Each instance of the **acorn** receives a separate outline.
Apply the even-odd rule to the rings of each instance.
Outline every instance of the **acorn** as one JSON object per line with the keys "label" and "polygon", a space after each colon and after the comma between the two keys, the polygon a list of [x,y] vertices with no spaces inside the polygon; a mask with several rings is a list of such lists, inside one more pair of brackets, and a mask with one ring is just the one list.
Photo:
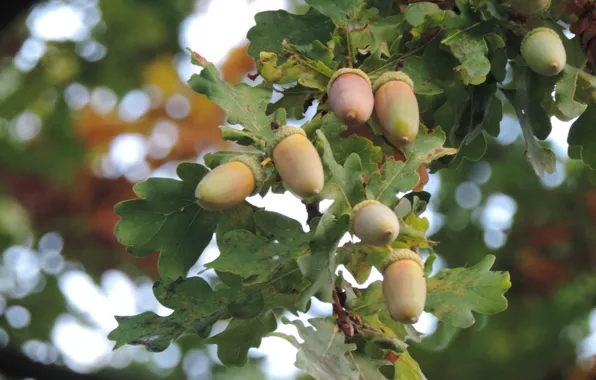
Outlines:
{"label": "acorn", "polygon": [[328,84],[327,90],[332,111],[341,121],[349,126],[357,126],[365,123],[372,115],[374,104],[374,99],[370,81],[368,77],[363,71],[356,69],[343,68],[335,72]]}
{"label": "acorn", "polygon": [[272,152],[271,156],[278,173],[285,184],[292,192],[301,197],[311,197],[320,193],[324,185],[324,173],[321,159],[316,149],[306,136],[306,134],[301,128],[289,126],[285,126],[276,130],[276,138],[272,145]]}
{"label": "acorn", "polygon": [[564,68],[566,64],[566,51],[560,36],[554,30],[544,27],[539,27],[529,32],[524,38],[521,45],[521,52],[522,56],[530,68],[538,74],[546,76],[553,76],[559,74]]}
{"label": "acorn", "polygon": [[551,4],[551,0],[509,0],[509,4],[513,11],[518,14],[525,16],[532,16],[541,13],[545,12],[549,8]]}
{"label": "acorn", "polygon": [[388,72],[380,76],[373,87],[374,95],[374,109],[381,125],[383,134],[395,147],[400,148],[414,141],[417,135],[419,129],[420,119],[418,102],[414,93],[414,84],[408,75],[402,72]]}
{"label": "acorn", "polygon": [[202,178],[195,190],[195,196],[198,204],[203,208],[210,211],[218,211],[227,209],[243,202],[245,198],[256,192],[262,185],[265,175],[257,159],[248,155],[240,155],[234,157],[212,170]]}
{"label": "acorn", "polygon": [[383,273],[383,295],[388,312],[392,319],[398,322],[406,324],[413,324],[417,322],[424,309],[426,298],[427,288],[423,270],[423,265],[420,256],[414,252],[408,249],[399,249],[390,254],[385,261],[386,264]]}
{"label": "acorn", "polygon": [[351,217],[351,229],[356,236],[360,239],[363,244],[379,246],[385,246],[392,243],[397,238],[400,228],[399,220],[395,214],[391,209],[377,201],[373,200],[367,200],[360,203],[354,207]]}

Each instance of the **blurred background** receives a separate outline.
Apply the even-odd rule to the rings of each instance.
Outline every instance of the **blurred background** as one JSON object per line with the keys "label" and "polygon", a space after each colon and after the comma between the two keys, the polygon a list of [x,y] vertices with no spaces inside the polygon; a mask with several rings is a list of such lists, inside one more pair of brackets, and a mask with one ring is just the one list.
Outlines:
{"label": "blurred background", "polygon": [[[161,353],[149,353],[141,347],[126,346],[114,352],[106,336],[117,325],[113,315],[130,315],[150,310],[164,316],[172,312],[155,301],[151,286],[158,277],[155,254],[141,260],[128,255],[112,234],[117,218],[112,208],[117,202],[133,198],[132,185],[151,176],[175,178],[175,166],[182,160],[200,162],[204,153],[237,148],[221,140],[217,126],[225,123],[223,110],[189,89],[185,81],[201,68],[191,66],[187,46],[216,63],[226,81],[254,83],[246,75],[256,71],[246,53],[245,35],[258,11],[283,8],[297,13],[305,10],[301,1],[279,0],[63,0],[21,1],[14,10],[2,10],[0,41],[0,379],[47,378],[76,379],[282,379],[307,378],[294,367],[295,348],[276,337],[265,338],[260,348],[251,350],[252,361],[244,368],[223,369],[213,347],[206,347],[195,337],[184,337]],[[476,325],[466,331],[447,327],[426,313],[416,327],[426,335],[421,343],[411,347],[411,352],[429,379],[596,379],[596,193],[586,166],[568,159],[566,139],[570,124],[556,121],[548,141],[558,156],[557,172],[540,180],[523,157],[524,145],[516,118],[505,116],[499,137],[490,141],[486,156],[478,162],[466,161],[457,169],[432,174],[425,190],[434,195],[426,215],[431,221],[431,239],[441,241],[434,269],[474,264],[488,253],[497,255],[496,269],[511,271],[513,286],[507,295],[511,307],[497,316],[478,316]],[[290,195],[253,196],[249,202],[294,217],[305,225],[307,216],[302,204]],[[219,254],[214,240],[189,275],[196,275]],[[331,306],[314,302],[311,311],[300,319],[331,314]],[[296,125],[313,117],[310,110]],[[35,377],[14,369],[27,368]],[[279,326],[284,332],[293,333],[289,326]]]}

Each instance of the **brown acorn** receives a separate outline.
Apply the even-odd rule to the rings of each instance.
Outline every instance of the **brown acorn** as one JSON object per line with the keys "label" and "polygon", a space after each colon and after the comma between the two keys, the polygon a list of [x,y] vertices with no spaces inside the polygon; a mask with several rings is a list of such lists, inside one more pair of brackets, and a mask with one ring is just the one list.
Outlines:
{"label": "brown acorn", "polygon": [[374,99],[370,81],[367,75],[361,70],[344,68],[337,71],[330,80],[327,88],[331,109],[334,113],[341,121],[349,126],[357,126],[366,123],[372,114],[374,105]]}
{"label": "brown acorn", "polygon": [[306,134],[301,128],[289,126],[285,126],[276,130],[276,140],[273,145],[272,156],[273,162],[281,178],[286,185],[292,192],[301,197],[311,197],[320,193],[324,185],[324,173],[321,159],[316,149],[306,136]]}
{"label": "brown acorn", "polygon": [[408,75],[402,72],[388,72],[380,76],[373,87],[374,95],[374,109],[381,125],[383,134],[392,145],[399,148],[414,141],[418,133],[420,121],[419,108],[417,100],[413,90],[414,84]]}
{"label": "brown acorn", "polygon": [[199,205],[206,210],[214,211],[218,211],[226,209],[241,203],[249,196],[259,189],[264,179],[264,175],[258,162],[255,158],[245,155],[241,155],[233,158],[228,162],[222,164],[214,169],[204,176],[197,186],[195,192],[195,196]]}
{"label": "brown acorn", "polygon": [[384,246],[393,242],[397,237],[399,233],[400,227],[398,218],[391,209],[377,201],[373,200],[368,200],[360,203],[354,207],[351,218],[351,228],[354,234],[360,239],[363,244],[367,244],[379,246]]}
{"label": "brown acorn", "polygon": [[392,319],[398,322],[406,324],[413,324],[417,322],[424,309],[426,298],[427,288],[423,270],[423,265],[419,255],[408,249],[395,250],[387,259],[383,276],[383,293],[386,306],[389,313]]}

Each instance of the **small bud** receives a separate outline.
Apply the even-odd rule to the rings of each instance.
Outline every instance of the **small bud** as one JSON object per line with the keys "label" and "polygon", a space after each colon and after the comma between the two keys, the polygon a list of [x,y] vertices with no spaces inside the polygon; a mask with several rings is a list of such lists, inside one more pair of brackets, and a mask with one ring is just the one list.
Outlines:
{"label": "small bud", "polygon": [[522,41],[521,48],[521,52],[524,59],[530,68],[538,74],[546,76],[553,76],[559,74],[564,68],[566,64],[566,53],[565,48],[559,35],[554,30],[543,27],[539,27],[529,32]]}
{"label": "small bud", "polygon": [[340,120],[349,126],[355,126],[363,124],[369,119],[373,112],[374,102],[370,81],[365,73],[357,69],[339,69],[329,81],[328,92],[331,109]]}
{"label": "small bud", "polygon": [[414,141],[418,133],[420,121],[419,108],[417,100],[413,90],[413,82],[404,72],[389,72],[382,75],[375,84],[374,89],[374,107],[375,111],[383,130],[383,135],[396,147],[400,148]]}
{"label": "small bud", "polygon": [[398,322],[406,324],[412,324],[417,322],[424,309],[426,298],[427,287],[423,271],[423,266],[420,257],[412,251],[407,249],[401,249],[393,252],[390,256],[390,263],[384,271],[383,288],[384,299],[389,313],[392,319]]}
{"label": "small bud", "polygon": [[551,0],[509,0],[509,4],[514,12],[521,15],[526,16],[530,16],[538,14],[544,12],[549,8],[551,4]]}
{"label": "small bud", "polygon": [[400,227],[398,218],[392,210],[386,206],[374,200],[368,200],[356,205],[352,213],[351,222],[352,232],[365,244],[380,246],[384,246],[393,242],[398,236]]}
{"label": "small bud", "polygon": [[291,191],[301,197],[309,197],[319,194],[324,185],[324,173],[322,163],[318,153],[316,149],[306,136],[305,132],[301,128],[286,126],[277,130],[276,133],[278,142],[274,146],[272,154],[273,161],[278,172],[284,182]]}

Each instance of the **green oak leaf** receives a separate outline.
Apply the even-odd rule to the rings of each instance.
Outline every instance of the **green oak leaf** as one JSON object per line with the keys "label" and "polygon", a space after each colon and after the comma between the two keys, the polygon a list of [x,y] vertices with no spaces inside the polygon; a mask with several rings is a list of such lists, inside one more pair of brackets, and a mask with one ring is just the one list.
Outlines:
{"label": "green oak leaf", "polygon": [[[405,65],[402,70],[404,73],[408,74],[414,83],[414,92],[418,95],[427,95],[432,96],[444,93],[444,89],[433,81],[433,76],[426,64],[426,60],[420,57],[414,56],[404,59]],[[425,4],[424,2],[419,4]]]}
{"label": "green oak leaf", "polygon": [[397,161],[392,157],[388,158],[383,167],[381,173],[373,173],[366,187],[366,195],[368,199],[374,199],[388,206],[393,207],[397,201],[396,195],[400,192],[404,192],[410,190],[416,186],[419,180],[419,176],[416,171],[421,164],[429,163],[443,156],[455,154],[458,150],[451,148],[443,148],[446,139],[445,134],[438,126],[428,133],[422,125],[415,141],[405,147],[405,152],[406,161]]}
{"label": "green oak leaf", "polygon": [[400,354],[397,360],[394,364],[394,379],[422,380],[426,380],[426,378],[422,372],[417,362],[416,362],[407,351],[401,354]]}
{"label": "green oak leaf", "polygon": [[555,98],[553,101],[552,96],[545,97],[543,105],[546,111],[563,121],[569,121],[574,119],[581,115],[586,110],[587,105],[576,101],[576,92],[579,75],[577,71],[570,69],[565,69],[556,82]]}
{"label": "green oak leaf", "polygon": [[504,311],[507,307],[507,301],[503,294],[511,287],[509,274],[505,272],[490,271],[496,257],[488,254],[482,261],[470,268],[443,269],[427,280],[427,296],[425,310],[435,315],[439,320],[454,326],[464,328],[470,327],[475,321],[472,311],[484,314],[492,314]]}
{"label": "green oak leaf", "polygon": [[322,130],[317,130],[316,133],[318,138],[317,143],[318,147],[323,150],[322,159],[323,164],[326,169],[326,175],[325,184],[320,196],[322,198],[333,199],[334,201],[328,212],[337,215],[347,214],[351,213],[352,206],[363,200],[364,194],[362,183],[363,168],[360,156],[356,153],[352,153],[345,159],[345,163],[342,165],[337,162],[334,156],[330,143]]}
{"label": "green oak leaf", "polygon": [[[277,54],[261,52],[261,58],[257,62],[257,66],[262,77],[268,82],[274,84],[287,84],[297,82],[302,86],[324,92],[326,89],[329,78],[332,76],[334,71],[321,61],[314,60],[302,54],[298,46],[288,45],[284,45],[284,52],[291,55],[284,63],[278,65],[278,59]],[[314,42],[320,45],[319,41]]]}
{"label": "green oak leaf", "polygon": [[377,166],[381,161],[383,157],[382,148],[373,144],[371,140],[354,134],[343,138],[343,134],[346,130],[346,126],[341,123],[333,113],[328,113],[321,119],[320,128],[324,133],[331,147],[334,158],[339,165],[344,165],[349,157],[354,153],[358,154],[361,160],[363,169],[363,174],[368,175],[377,170]]}
{"label": "green oak leaf", "polygon": [[209,99],[220,106],[226,113],[227,121],[231,124],[239,124],[244,128],[241,134],[223,135],[235,140],[250,139],[257,148],[263,148],[264,142],[272,140],[274,136],[270,124],[274,117],[265,115],[271,96],[271,89],[262,86],[252,87],[243,82],[234,86],[220,79],[219,72],[213,64],[206,61],[198,54],[193,52],[193,63],[204,68],[199,74],[193,74],[187,83],[197,93],[206,95]]}
{"label": "green oak leaf", "polygon": [[370,275],[372,267],[382,270],[383,263],[385,259],[392,251],[384,247],[380,247],[357,243],[355,244],[348,244],[338,249],[338,259],[353,276],[358,284],[364,284]]}
{"label": "green oak leaf", "polygon": [[305,309],[311,297],[316,295],[322,302],[332,302],[332,293],[334,284],[335,260],[335,255],[337,246],[340,240],[348,230],[349,224],[349,215],[343,215],[336,219],[326,212],[318,221],[310,245],[310,254],[303,256],[298,259],[298,265],[303,275],[311,283],[301,293],[298,302],[298,309]]}
{"label": "green oak leaf", "polygon": [[148,311],[135,316],[116,316],[115,318],[118,323],[118,327],[108,334],[108,339],[116,342],[114,350],[127,344],[134,345],[143,345],[149,352],[160,352],[165,350],[173,340],[177,339],[186,329],[184,322],[183,316],[179,314],[166,317],[162,317],[152,312]]}
{"label": "green oak leaf", "polygon": [[293,261],[309,252],[306,243],[300,244],[300,236],[294,239],[294,243],[277,243],[243,230],[236,230],[226,233],[219,244],[220,254],[217,259],[204,265],[208,268],[212,268],[218,271],[236,274],[241,276],[245,285],[251,285],[265,282],[279,269],[289,261]]}
{"label": "green oak leaf", "polygon": [[366,5],[366,0],[337,0],[333,1],[321,0],[306,0],[306,3],[323,14],[331,18],[338,26],[346,26],[350,22],[358,21],[361,23],[378,17],[378,12],[375,8],[367,9]]}
{"label": "green oak leaf", "polygon": [[311,8],[303,15],[295,15],[283,10],[259,12],[255,17],[256,25],[248,31],[247,37],[250,42],[248,52],[255,60],[259,59],[260,52],[264,51],[280,54],[283,41],[297,45],[309,44],[313,41],[317,40],[326,42],[330,40],[335,27],[331,19],[313,8]]}
{"label": "green oak leaf", "polygon": [[287,109],[287,115],[289,118],[302,119],[307,109],[312,105],[313,101],[317,99],[320,100],[322,93],[315,89],[304,86],[300,84],[296,84],[295,86],[282,90],[275,89],[273,90],[280,93],[284,96],[274,103],[270,103],[267,108],[267,114],[270,114],[281,108]]}
{"label": "green oak leaf", "polygon": [[164,351],[171,342],[179,337],[186,331],[192,331],[204,338],[208,336],[214,323],[219,320],[231,317],[235,311],[240,310],[243,315],[253,316],[259,314],[263,307],[263,297],[260,291],[249,293],[243,293],[241,289],[236,289],[220,286],[217,290],[213,290],[205,280],[199,277],[193,277],[185,280],[181,278],[169,283],[162,281],[155,284],[154,289],[155,295],[164,305],[175,309],[174,313],[164,318],[149,311],[132,317],[115,317],[120,325],[108,335],[108,339],[116,341],[116,349],[124,344],[143,345],[150,351]]}
{"label": "green oak leaf", "polygon": [[584,113],[572,124],[568,137],[568,142],[570,146],[574,146],[574,149],[585,163],[593,169],[596,169],[596,130],[594,127],[594,120],[596,120],[596,106],[591,104]]}
{"label": "green oak leaf", "polygon": [[443,14],[444,12],[437,4],[430,2],[420,2],[418,3],[414,3],[408,6],[404,14],[405,19],[411,26],[415,27],[423,23],[428,14],[430,17],[434,14]]}
{"label": "green oak leaf", "polygon": [[155,252],[160,251],[159,270],[162,278],[172,278],[185,277],[190,268],[196,261],[212,239],[220,214],[207,211],[197,205],[194,193],[197,185],[208,171],[204,166],[191,163],[181,163],[177,169],[177,174],[182,180],[159,178],[152,178],[136,184],[133,189],[140,198],[119,203],[115,207],[115,211],[121,218],[113,231],[119,242],[127,246],[128,252],[136,256],[143,257]]}
{"label": "green oak leaf", "polygon": [[391,55],[390,48],[400,36],[399,26],[402,20],[402,15],[396,15],[394,16],[388,17],[375,22],[369,23],[368,26],[360,30],[350,32],[350,39],[352,48],[362,53],[369,53],[373,54],[378,52],[387,57]]}
{"label": "green oak leaf", "polygon": [[470,84],[477,85],[486,81],[486,77],[490,72],[491,66],[490,61],[487,56],[489,52],[487,44],[483,36],[470,33],[465,31],[457,30],[447,35],[442,42],[460,62],[460,65],[455,68],[460,74],[465,84]]}
{"label": "green oak leaf", "polygon": [[329,318],[318,318],[307,320],[314,327],[306,326],[298,319],[292,322],[284,321],[287,324],[293,324],[298,330],[299,335],[303,340],[302,345],[293,337],[282,334],[274,334],[277,336],[286,340],[298,349],[296,361],[295,365],[317,379],[334,379],[357,380],[361,377],[354,367],[353,361],[350,360],[350,356],[357,346],[353,343],[347,344],[343,333],[335,328],[335,323]]}
{"label": "green oak leaf", "polygon": [[233,319],[223,332],[208,339],[204,342],[218,345],[218,357],[225,366],[242,366],[246,365],[248,352],[250,348],[258,348],[261,344],[262,337],[274,331],[277,327],[277,322],[273,311],[268,311],[263,314],[252,319]]}

